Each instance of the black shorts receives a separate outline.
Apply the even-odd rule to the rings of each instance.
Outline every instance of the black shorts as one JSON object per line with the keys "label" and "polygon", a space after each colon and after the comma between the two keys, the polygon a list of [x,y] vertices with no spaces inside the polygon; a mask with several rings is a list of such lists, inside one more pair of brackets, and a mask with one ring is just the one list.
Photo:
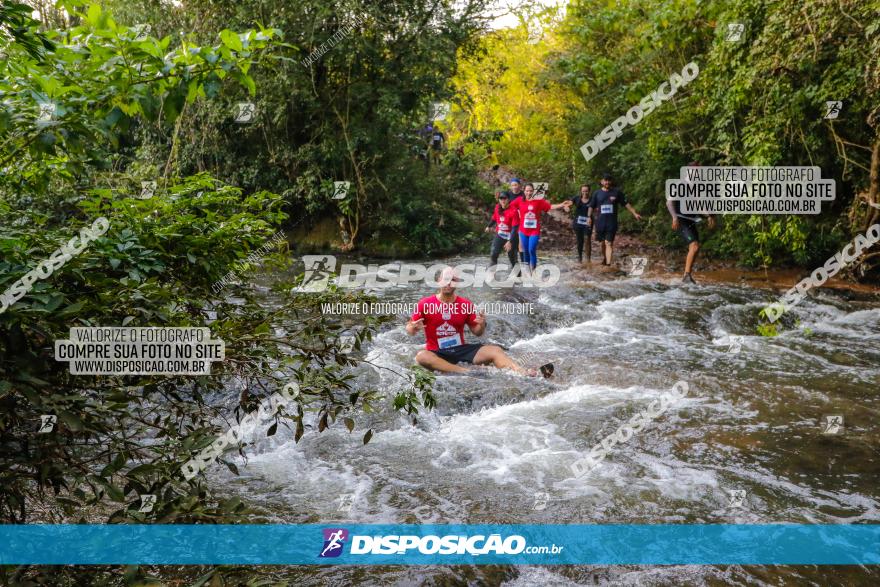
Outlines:
{"label": "black shorts", "polygon": [[616,220],[617,219],[604,222],[597,222],[596,227],[596,237],[597,241],[605,241],[613,243],[618,228]]}
{"label": "black shorts", "polygon": [[457,346],[439,350],[431,351],[441,358],[453,364],[462,363],[473,363],[474,358],[477,353],[484,345],[480,344],[463,344]]}
{"label": "black shorts", "polygon": [[678,232],[688,244],[695,242],[699,243],[699,238],[696,223],[692,221],[685,220],[680,218],[679,221],[679,227]]}
{"label": "black shorts", "polygon": [[591,235],[593,231],[593,227],[592,224],[588,225],[584,225],[573,223],[572,226],[573,231],[578,232],[583,232],[588,235]]}

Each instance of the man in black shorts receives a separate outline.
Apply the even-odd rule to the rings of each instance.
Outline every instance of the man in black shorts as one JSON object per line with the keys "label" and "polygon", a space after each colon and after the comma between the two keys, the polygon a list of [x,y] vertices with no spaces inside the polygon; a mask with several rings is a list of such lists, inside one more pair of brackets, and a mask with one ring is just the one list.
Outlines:
{"label": "man in black shorts", "polygon": [[432,130],[430,144],[431,148],[432,162],[436,165],[440,163],[440,158],[445,145],[445,141],[446,141],[444,133],[435,125]]}
{"label": "man in black shorts", "polygon": [[481,336],[486,329],[485,314],[476,312],[472,302],[455,294],[456,283],[461,281],[451,267],[446,267],[440,276],[438,293],[421,299],[416,306],[416,310],[405,328],[410,337],[423,330],[426,338],[426,348],[418,352],[415,358],[417,363],[426,368],[442,372],[467,373],[469,369],[457,363],[470,363],[480,365],[490,364],[502,369],[509,369],[524,375],[536,376],[537,370],[520,368],[498,345],[466,344],[464,340],[464,328],[466,324],[474,335]]}
{"label": "man in black shorts", "polygon": [[595,209],[598,213],[595,225],[596,239],[602,242],[603,260],[603,265],[610,265],[612,256],[612,246],[618,227],[618,207],[622,205],[639,221],[643,218],[627,201],[623,192],[613,186],[613,177],[608,173],[604,173],[600,182],[601,188],[593,193],[589,205],[590,212]]}
{"label": "man in black shorts", "polygon": [[591,242],[593,227],[593,218],[591,214],[590,203],[591,199],[590,188],[590,184],[584,184],[580,186],[580,196],[575,196],[572,201],[575,214],[572,220],[572,229],[575,233],[577,241],[578,261],[583,263],[584,244],[586,244],[586,251],[587,261],[591,262]]}
{"label": "man in black shorts", "polygon": [[[695,283],[692,276],[692,270],[694,262],[700,247],[700,242],[696,224],[703,219],[698,214],[683,215],[680,210],[680,200],[667,200],[666,204],[672,218],[672,229],[679,232],[679,233],[688,245],[688,250],[685,263],[685,270],[682,283]],[[711,215],[705,215],[709,229],[713,229],[715,225],[715,218]],[[687,166],[699,166],[698,162],[692,161]]]}
{"label": "man in black shorts", "polygon": [[[519,249],[519,218],[518,207],[519,203],[523,198],[521,182],[519,178],[511,178],[509,183],[510,189],[506,192],[511,210],[517,211],[514,217],[514,225],[512,226],[511,233],[509,256],[512,254],[513,260],[523,261],[522,253]],[[511,272],[515,269],[512,265]]]}

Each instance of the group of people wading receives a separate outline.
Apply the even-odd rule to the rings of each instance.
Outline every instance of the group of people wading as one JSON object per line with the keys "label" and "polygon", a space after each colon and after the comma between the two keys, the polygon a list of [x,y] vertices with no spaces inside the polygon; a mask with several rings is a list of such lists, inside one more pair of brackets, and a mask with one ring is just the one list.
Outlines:
{"label": "group of people wading", "polygon": [[537,249],[540,238],[541,214],[551,209],[564,208],[568,213],[573,207],[575,212],[571,225],[577,239],[578,262],[583,262],[585,246],[588,263],[591,256],[591,239],[595,229],[597,241],[602,245],[602,265],[611,265],[614,238],[618,229],[618,212],[621,207],[626,208],[638,221],[643,218],[628,202],[624,193],[613,185],[613,177],[606,173],[601,177],[600,188],[591,193],[589,184],[582,185],[578,196],[554,205],[543,199],[535,196],[533,183],[524,184],[517,178],[510,179],[510,189],[497,194],[498,202],[486,230],[495,232],[491,248],[491,262],[495,266],[502,247],[507,253],[511,268],[516,265],[519,250],[519,261],[524,268],[534,269],[537,264]]}
{"label": "group of people wading", "polygon": [[[519,178],[511,178],[509,189],[496,194],[497,203],[485,231],[494,233],[490,251],[491,265],[496,266],[502,250],[506,251],[510,267],[514,268],[518,262],[525,271],[534,270],[537,264],[537,251],[540,238],[542,212],[563,207],[568,212],[574,210],[571,226],[575,234],[578,261],[583,264],[586,251],[586,262],[591,262],[593,234],[601,247],[601,265],[611,266],[614,240],[618,230],[618,216],[620,208],[625,208],[640,222],[642,217],[627,200],[626,195],[615,185],[612,175],[606,172],[600,179],[600,188],[592,192],[589,184],[580,185],[580,195],[556,204],[551,204],[541,195],[536,195],[534,185],[530,183],[523,184]],[[666,205],[672,219],[672,229],[678,232],[688,245],[683,279],[683,283],[695,283],[692,276],[693,264],[700,246],[697,225],[704,218],[694,215],[682,215],[678,201],[669,200]],[[710,215],[705,218],[710,229],[714,227],[714,218]],[[691,161],[690,166],[700,165]]]}
{"label": "group of people wading", "polygon": [[[511,179],[509,189],[498,193],[492,217],[485,230],[494,233],[490,253],[492,267],[497,266],[502,250],[506,252],[512,270],[519,264],[522,275],[531,275],[537,265],[537,252],[540,239],[542,214],[553,209],[573,210],[572,227],[577,239],[578,262],[584,263],[584,247],[588,263],[591,256],[591,241],[593,234],[602,247],[602,265],[611,265],[614,239],[618,229],[618,212],[621,207],[626,208],[640,222],[642,217],[627,200],[625,194],[614,185],[613,177],[607,173],[601,177],[600,188],[591,193],[589,184],[581,185],[579,195],[555,204],[550,203],[543,194],[538,194],[533,183],[524,183],[518,178]],[[406,332],[411,336],[423,332],[427,343],[415,357],[417,364],[432,370],[450,373],[468,373],[470,369],[460,364],[490,365],[530,376],[541,374],[548,378],[553,372],[553,363],[548,363],[538,368],[527,368],[510,358],[501,346],[465,343],[464,334],[465,325],[476,336],[482,336],[486,329],[485,313],[477,312],[473,302],[456,294],[456,288],[461,279],[451,267],[446,267],[438,281],[439,289],[436,294],[421,299],[406,326]],[[667,201],[667,207],[672,219],[672,229],[678,231],[688,245],[683,282],[694,283],[691,273],[700,244],[696,226],[704,218],[681,214],[677,201]],[[707,216],[709,228],[714,227],[714,218]],[[700,165],[694,161],[688,165]]]}

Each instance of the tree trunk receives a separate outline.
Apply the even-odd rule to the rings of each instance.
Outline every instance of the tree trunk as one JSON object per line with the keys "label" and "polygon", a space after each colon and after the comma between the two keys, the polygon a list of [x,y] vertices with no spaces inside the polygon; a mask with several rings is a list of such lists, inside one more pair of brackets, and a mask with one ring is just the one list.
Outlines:
{"label": "tree trunk", "polygon": [[863,231],[880,220],[880,210],[872,205],[880,205],[880,137],[878,137],[873,146],[870,168],[869,181],[869,189],[867,195],[867,200],[870,207],[869,211]]}

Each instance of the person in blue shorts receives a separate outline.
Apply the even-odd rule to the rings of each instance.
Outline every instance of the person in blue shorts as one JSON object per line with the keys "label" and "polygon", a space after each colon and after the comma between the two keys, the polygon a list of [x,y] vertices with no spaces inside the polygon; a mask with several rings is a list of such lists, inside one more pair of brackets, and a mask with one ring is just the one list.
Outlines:
{"label": "person in blue shorts", "polygon": [[556,204],[552,204],[542,197],[535,197],[533,184],[527,182],[523,189],[525,199],[521,199],[517,208],[519,215],[519,236],[520,248],[524,255],[523,267],[529,267],[531,271],[535,271],[537,264],[537,249],[540,238],[541,224],[541,217],[543,213],[553,209],[563,208],[568,212],[573,202],[566,200]]}

